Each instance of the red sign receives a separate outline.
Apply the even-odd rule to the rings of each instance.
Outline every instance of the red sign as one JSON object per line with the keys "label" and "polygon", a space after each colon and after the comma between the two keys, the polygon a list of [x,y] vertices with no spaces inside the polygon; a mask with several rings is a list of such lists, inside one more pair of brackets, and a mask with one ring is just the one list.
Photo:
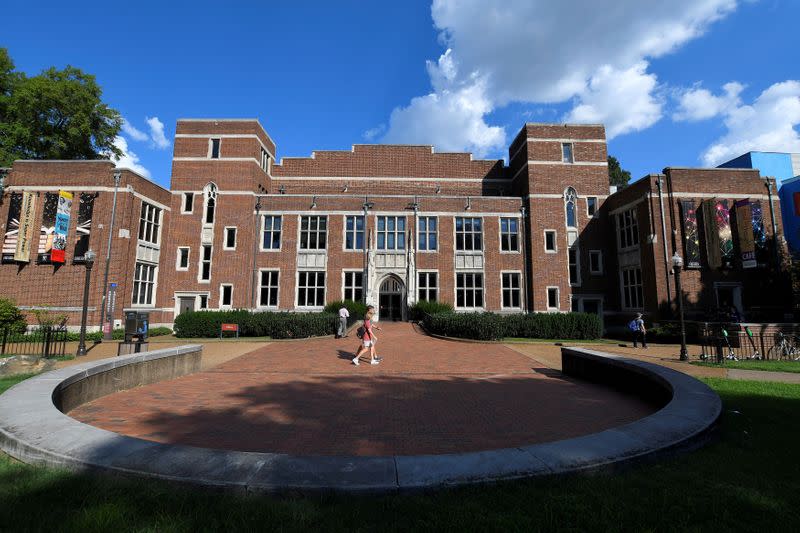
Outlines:
{"label": "red sign", "polygon": [[103,324],[103,333],[107,333],[111,332],[111,323],[109,322],[107,322]]}
{"label": "red sign", "polygon": [[238,324],[228,324],[224,323],[222,324],[221,325],[221,330],[224,331],[234,331],[234,332],[238,331]]}

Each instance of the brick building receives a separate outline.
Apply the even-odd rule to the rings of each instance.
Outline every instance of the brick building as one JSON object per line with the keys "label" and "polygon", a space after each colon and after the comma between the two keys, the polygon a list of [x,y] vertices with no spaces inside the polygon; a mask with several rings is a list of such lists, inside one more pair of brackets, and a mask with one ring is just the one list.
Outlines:
{"label": "brick building", "polygon": [[[669,314],[670,288],[663,254],[672,255],[687,228],[678,214],[684,200],[693,200],[697,207],[710,198],[756,201],[766,217],[771,206],[757,171],[667,169],[661,178],[666,191],[657,196],[658,176],[650,176],[615,194],[609,195],[605,133],[602,125],[526,124],[511,143],[507,160],[475,160],[469,153],[438,153],[430,146],[392,145],[356,145],[345,151],[316,151],[309,157],[285,157],[277,165],[275,144],[256,119],[194,119],[177,121],[170,191],[164,190],[132,172],[122,169],[109,282],[117,282],[116,315],[127,309],[150,311],[152,324],[170,324],[179,313],[197,309],[319,310],[329,301],[360,298],[377,305],[381,319],[406,319],[409,306],[422,298],[448,302],[460,311],[587,311],[611,317],[639,310],[652,314]],[[9,174],[0,212],[9,236],[20,193],[51,194],[64,189],[94,200],[94,215],[87,227],[74,201],[72,218],[90,229],[90,244],[99,256],[93,279],[90,323],[97,324],[108,227],[110,223],[114,168],[109,162],[16,162]],[[21,266],[11,259],[0,266],[0,289],[25,307],[49,304],[76,313],[84,269],[70,254],[62,267],[36,260]],[[686,273],[686,289],[696,296],[698,311],[712,292],[744,305],[754,305],[763,291],[746,288],[758,281],[759,268],[742,273],[736,262]],[[77,245],[76,223],[72,223],[67,247]],[[45,212],[35,214],[46,234]],[[662,230],[661,201],[666,206]]]}

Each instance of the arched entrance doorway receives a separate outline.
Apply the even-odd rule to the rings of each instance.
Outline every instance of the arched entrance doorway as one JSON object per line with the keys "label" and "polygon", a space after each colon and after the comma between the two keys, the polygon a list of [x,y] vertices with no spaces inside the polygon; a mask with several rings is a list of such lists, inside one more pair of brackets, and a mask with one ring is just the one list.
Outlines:
{"label": "arched entrance doorway", "polygon": [[379,293],[379,318],[382,320],[403,320],[403,307],[405,287],[402,281],[398,278],[394,276],[389,276],[383,280],[380,286]]}

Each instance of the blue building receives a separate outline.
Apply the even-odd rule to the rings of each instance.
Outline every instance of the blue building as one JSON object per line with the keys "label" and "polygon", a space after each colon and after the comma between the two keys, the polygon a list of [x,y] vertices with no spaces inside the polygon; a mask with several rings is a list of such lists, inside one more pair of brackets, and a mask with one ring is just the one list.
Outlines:
{"label": "blue building", "polygon": [[779,196],[785,237],[792,253],[796,255],[800,254],[800,153],[789,153],[752,151],[719,165],[719,168],[745,168],[758,169],[762,176],[774,177],[779,184]]}

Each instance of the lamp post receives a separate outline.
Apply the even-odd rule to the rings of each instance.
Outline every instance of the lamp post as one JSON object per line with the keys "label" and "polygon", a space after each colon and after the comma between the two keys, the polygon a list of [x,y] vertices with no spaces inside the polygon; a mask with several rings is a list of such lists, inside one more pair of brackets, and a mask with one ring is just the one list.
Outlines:
{"label": "lamp post", "polygon": [[683,301],[680,275],[682,270],[683,262],[682,258],[676,251],[672,258],[673,269],[675,277],[676,294],[678,306],[681,334],[681,338],[680,361],[688,361],[688,353],[686,343],[685,327],[683,305]]}
{"label": "lamp post", "polygon": [[85,264],[85,275],[83,299],[81,322],[81,326],[79,344],[77,352],[78,356],[86,355],[86,347],[85,343],[87,318],[89,295],[90,278],[93,265],[96,256],[95,252],[90,249],[84,254]]}

